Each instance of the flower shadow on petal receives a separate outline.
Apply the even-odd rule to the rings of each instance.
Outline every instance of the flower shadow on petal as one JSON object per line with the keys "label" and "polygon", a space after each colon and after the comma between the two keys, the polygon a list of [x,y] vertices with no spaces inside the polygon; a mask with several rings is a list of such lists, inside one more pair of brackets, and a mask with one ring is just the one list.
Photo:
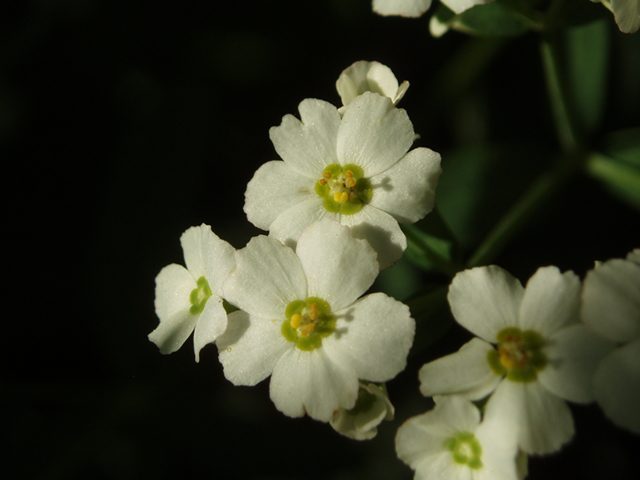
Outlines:
{"label": "flower shadow on petal", "polygon": [[[384,256],[388,259],[399,259],[405,251],[400,245],[393,243],[392,236],[393,232],[389,231],[377,226],[367,223],[361,223],[350,227],[354,238],[363,239],[367,240],[371,246],[378,254],[378,260],[380,263],[380,253],[384,251]],[[381,268],[385,268],[383,265]]]}
{"label": "flower shadow on petal", "polygon": [[239,310],[228,315],[228,325],[226,330],[215,342],[220,349],[223,349],[236,344],[249,328],[250,324],[249,315],[245,312]]}
{"label": "flower shadow on petal", "polygon": [[380,180],[374,184],[372,183],[371,187],[375,195],[375,190],[379,189],[383,190],[387,192],[391,191],[395,188],[391,185],[390,184],[391,180],[389,176],[383,176],[385,177],[381,179],[377,178],[382,174],[379,174],[376,178],[376,180]]}
{"label": "flower shadow on petal", "polygon": [[[342,320],[346,322],[350,322],[354,320],[353,311],[355,310],[352,308],[350,308],[340,315],[334,315],[336,320]],[[336,340],[340,340],[341,336],[348,333],[348,328],[343,326],[334,330],[333,334]]]}

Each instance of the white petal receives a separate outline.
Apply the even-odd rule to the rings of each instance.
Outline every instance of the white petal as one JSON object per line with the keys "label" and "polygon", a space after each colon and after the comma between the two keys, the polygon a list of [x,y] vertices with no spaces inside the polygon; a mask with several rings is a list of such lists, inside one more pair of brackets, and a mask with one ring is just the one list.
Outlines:
{"label": "white petal", "polygon": [[615,16],[615,19],[621,31],[625,33],[634,33],[640,29],[640,1],[636,0],[611,0],[611,8]]}
{"label": "white petal", "polygon": [[631,260],[613,259],[601,264],[587,273],[582,294],[582,319],[595,330],[606,337],[616,341],[627,342],[640,336],[640,265]]}
{"label": "white petal", "polygon": [[494,373],[490,367],[487,358],[489,351],[494,350],[492,345],[478,338],[474,338],[460,348],[458,352],[445,356],[424,365],[419,371],[420,390],[424,396],[429,396],[445,394],[455,394],[463,396],[470,400],[478,400],[488,395],[496,388],[502,377]]}
{"label": "white petal", "polygon": [[367,91],[375,92],[381,95],[390,97],[393,101],[398,93],[398,81],[390,68],[378,62],[358,61],[353,64],[342,72],[336,83],[336,87],[344,105],[347,105],[356,97]]}
{"label": "white petal", "polygon": [[421,219],[434,208],[435,196],[435,190],[442,170],[440,166],[440,154],[426,148],[417,148],[408,153],[397,163],[387,170],[371,178],[373,193],[370,205],[390,214],[398,221],[404,223],[412,223]]}
{"label": "white petal", "polygon": [[380,270],[386,269],[399,260],[407,246],[406,237],[400,228],[398,222],[390,215],[376,208],[366,204],[360,211],[352,215],[341,215],[340,222],[344,225],[351,226],[352,237],[367,240],[377,253],[377,260],[380,266]]}
{"label": "white petal", "polygon": [[389,381],[405,368],[407,355],[412,344],[415,328],[415,322],[411,317],[407,306],[381,293],[375,293],[362,298],[349,307],[335,313],[337,318],[335,333],[323,340],[323,346],[328,356],[338,364],[350,365],[360,379],[377,382]]}
{"label": "white petal", "polygon": [[511,424],[517,429],[520,448],[528,454],[543,454],[555,452],[572,438],[574,431],[573,420],[566,402],[548,391],[539,382],[519,383],[503,380],[492,395],[486,405],[485,415],[496,415],[503,421]]}
{"label": "white petal", "polygon": [[550,391],[561,398],[575,402],[586,403],[593,401],[594,397],[592,382],[593,375],[597,366],[604,356],[613,350],[613,343],[581,324],[577,324],[560,330],[551,335],[545,343],[543,351],[547,358],[548,363],[544,369],[538,373],[539,381]]}
{"label": "white petal", "polygon": [[360,382],[359,396],[366,392],[371,400],[372,395],[373,397],[371,405],[363,409],[359,410],[357,401],[355,407],[351,410],[340,409],[332,418],[330,421],[331,426],[338,432],[352,439],[360,440],[373,439],[377,434],[377,426],[384,420],[393,420],[394,410],[393,406],[383,390],[378,385],[371,383],[367,385]]}
{"label": "white petal", "polygon": [[270,383],[270,396],[277,409],[290,417],[300,417],[306,413],[314,419],[327,422],[333,417],[334,412],[341,408],[349,409],[353,407],[357,398],[359,386],[357,377],[352,369],[335,363],[326,356],[323,348],[318,348],[311,351],[303,351],[297,348],[293,348],[286,351],[275,366]]}
{"label": "white petal", "polygon": [[495,410],[489,415],[485,414],[483,420],[475,431],[475,435],[482,447],[482,455],[481,459],[483,466],[474,476],[474,480],[491,480],[495,479],[514,480],[518,479],[516,457],[518,450],[517,443],[518,431],[516,426],[507,422],[498,416],[494,415]]}
{"label": "white petal", "polygon": [[149,340],[156,344],[160,349],[160,353],[167,354],[175,352],[182,346],[193,330],[199,316],[190,315],[190,292],[197,287],[196,282],[188,270],[178,264],[172,264],[163,268],[156,278],[155,301],[155,309],[160,322],[159,326],[148,336]]}
{"label": "white petal", "polygon": [[249,221],[257,227],[267,231],[276,218],[288,209],[308,199],[319,197],[315,192],[315,184],[318,179],[302,175],[282,161],[272,161],[264,164],[257,170],[248,185],[245,194],[245,201],[244,210]]}
{"label": "white petal", "polygon": [[460,272],[455,276],[449,289],[448,297],[453,315],[458,323],[476,335],[489,342],[495,343],[497,334],[501,329],[517,326],[519,308],[524,291],[519,281],[502,268],[493,265],[485,267],[478,267]]}
{"label": "white petal", "polygon": [[254,317],[242,311],[236,311],[229,314],[227,328],[224,334],[217,339],[216,343],[219,353],[219,359],[223,366],[225,377],[235,385],[242,385],[253,386],[268,377],[273,371],[277,362],[285,352],[294,348],[294,344],[286,340],[281,333],[282,321]]}
{"label": "white petal", "polygon": [[338,222],[328,219],[324,219],[311,225],[304,230],[297,243],[296,253],[300,259],[308,281],[308,296],[315,296],[327,301],[334,312],[353,303],[357,299],[372,285],[379,272],[376,253],[366,241],[353,238],[348,227],[342,226]]}
{"label": "white petal", "polygon": [[418,17],[428,10],[431,5],[431,0],[373,0],[373,10],[377,13],[384,16],[391,16],[393,15],[409,17]]}
{"label": "white petal", "polygon": [[400,160],[408,151],[414,141],[414,131],[411,122],[403,109],[394,108],[391,99],[371,92],[366,92],[353,100],[346,109],[342,121],[338,135],[337,148],[338,157],[340,165],[354,164],[362,168],[365,177],[369,178],[387,169]]}
{"label": "white petal", "polygon": [[232,304],[257,317],[284,321],[286,308],[289,303],[295,300],[304,300],[307,296],[305,275],[299,260],[292,249],[281,244],[278,240],[264,236],[259,236],[251,239],[246,247],[236,252],[236,269],[230,273],[223,285],[224,297]]}
{"label": "white petal", "polygon": [[640,338],[614,351],[603,360],[596,371],[593,379],[596,399],[607,417],[617,425],[630,430],[636,434],[640,434],[640,410],[639,406],[640,392]]}
{"label": "white petal", "polygon": [[633,262],[639,265],[640,265],[640,247],[639,249],[635,249],[627,255],[626,260]]}
{"label": "white petal", "polygon": [[570,271],[561,273],[557,267],[552,266],[539,268],[527,283],[523,299],[520,308],[519,327],[524,330],[533,329],[544,338],[564,327],[579,321],[580,290],[581,286],[579,277]]}
{"label": "white petal", "polygon": [[339,163],[336,154],[336,144],[341,118],[336,107],[327,102],[316,99],[305,99],[299,104],[300,120],[291,115],[285,115],[280,126],[271,128],[269,132],[272,141],[277,152],[285,162],[301,174],[310,177],[320,179],[324,170],[328,165]]}
{"label": "white petal", "polygon": [[221,298],[216,295],[212,295],[208,300],[202,312],[199,317],[195,327],[194,336],[194,346],[196,362],[199,362],[199,354],[201,349],[208,344],[213,343],[219,336],[223,334],[227,326],[227,314],[224,308]]}
{"label": "white petal", "polygon": [[323,205],[323,199],[318,196],[315,198],[311,198],[296,205],[283,212],[270,226],[270,236],[277,239],[284,244],[295,249],[298,238],[304,229],[313,223],[326,217],[337,221],[340,217],[340,214],[328,212]]}
{"label": "white petal", "polygon": [[444,4],[457,14],[459,14],[471,8],[476,5],[488,3],[493,0],[441,0]]}

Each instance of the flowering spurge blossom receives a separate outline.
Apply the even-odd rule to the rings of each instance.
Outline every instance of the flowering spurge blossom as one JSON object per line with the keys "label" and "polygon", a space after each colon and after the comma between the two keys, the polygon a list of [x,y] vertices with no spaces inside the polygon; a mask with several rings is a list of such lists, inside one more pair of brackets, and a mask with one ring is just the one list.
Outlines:
{"label": "flowering spurge blossom", "polygon": [[562,273],[555,267],[539,268],[524,288],[518,280],[497,266],[475,268],[458,273],[451,284],[448,297],[452,313],[457,322],[480,338],[474,338],[457,352],[424,365],[420,371],[421,392],[425,395],[458,394],[470,400],[478,400],[491,394],[485,410],[487,416],[498,415],[519,432],[517,436],[520,449],[529,454],[542,454],[556,451],[572,437],[574,429],[571,413],[564,400],[586,403],[594,399],[591,379],[598,362],[611,348],[610,343],[579,322],[580,280],[573,272]]}
{"label": "flowering spurge blossom", "polygon": [[[617,24],[620,30],[625,33],[634,33],[640,29],[640,0],[602,0],[601,3],[613,13]],[[597,2],[601,0],[591,0]]]}
{"label": "flowering spurge blossom", "polygon": [[161,353],[168,354],[177,351],[195,329],[194,338],[195,359],[199,362],[199,352],[206,345],[215,341],[227,328],[227,314],[223,306],[221,286],[228,273],[235,267],[234,248],[228,243],[216,236],[208,225],[204,224],[198,227],[190,227],[180,238],[185,260],[186,268],[175,263],[164,267],[156,277],[155,310],[161,324],[147,337],[159,347]]}
{"label": "flowering spurge blossom", "polygon": [[230,314],[228,331],[216,341],[226,378],[236,385],[254,385],[271,375],[270,396],[277,409],[290,417],[308,416],[328,423],[339,409],[354,408],[360,386],[359,379],[375,382],[387,382],[404,369],[408,352],[413,340],[415,325],[407,306],[381,293],[372,294],[359,298],[372,284],[378,273],[375,251],[365,241],[352,238],[348,229],[331,220],[323,220],[308,227],[301,235],[295,251],[270,237],[258,236],[236,253],[237,267],[223,284],[225,299],[242,309]]}
{"label": "flowering spurge blossom", "polygon": [[398,457],[415,470],[415,479],[518,480],[518,473],[516,459],[517,452],[516,429],[503,421],[496,412],[486,413],[481,422],[479,409],[462,396],[434,396],[436,405],[434,409],[424,414],[411,418],[399,428],[396,438],[396,449]]}
{"label": "flowering spurge blossom", "polygon": [[[344,106],[346,106],[356,97],[368,91],[374,92],[390,98],[395,106],[401,100],[409,86],[409,82],[405,81],[399,86],[397,79],[390,68],[378,62],[358,61],[353,64],[342,72],[336,83],[336,88],[340,96]],[[344,107],[339,110],[343,113]]]}
{"label": "flowering spurge blossom", "polygon": [[439,154],[427,148],[417,148],[408,152],[414,138],[413,126],[404,110],[395,108],[389,98],[372,92],[366,92],[351,101],[342,117],[335,106],[321,100],[305,99],[299,106],[301,121],[290,114],[284,117],[280,126],[270,128],[270,137],[283,161],[269,161],[256,171],[246,190],[244,209],[250,222],[258,227],[269,231],[269,235],[292,247],[305,227],[325,217],[351,227],[353,237],[366,239],[376,251],[381,269],[389,267],[400,258],[406,247],[406,238],[397,222],[414,223],[433,209],[437,182],[441,171]]}
{"label": "flowering spurge blossom", "polygon": [[[431,6],[432,0],[373,0],[373,10],[377,13],[384,16],[392,16],[419,17],[425,13]],[[456,13],[459,14],[476,5],[488,3],[492,0],[440,0],[443,4]]]}
{"label": "flowering spurge blossom", "polygon": [[356,440],[365,440],[374,438],[377,434],[377,426],[384,420],[390,421],[393,420],[395,410],[389,399],[385,387],[367,382],[360,382],[360,387],[357,401],[354,407],[349,410],[342,408],[335,412],[329,424],[339,433]]}
{"label": "flowering spurge blossom", "polygon": [[586,275],[582,295],[582,320],[603,336],[621,345],[601,361],[594,375],[594,386],[596,399],[608,418],[618,425],[640,434],[640,249],[636,249],[628,255],[626,259],[612,259],[598,265]]}

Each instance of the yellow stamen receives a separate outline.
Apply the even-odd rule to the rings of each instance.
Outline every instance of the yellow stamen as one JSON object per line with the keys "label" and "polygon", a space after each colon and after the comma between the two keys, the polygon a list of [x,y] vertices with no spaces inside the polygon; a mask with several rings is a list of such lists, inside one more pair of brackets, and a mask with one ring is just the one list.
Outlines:
{"label": "yellow stamen", "polygon": [[341,195],[340,192],[335,192],[333,196],[334,201],[336,202],[340,202]]}
{"label": "yellow stamen", "polygon": [[346,174],[345,172],[345,176],[348,180],[349,179],[353,177],[353,172],[351,170],[347,170]]}
{"label": "yellow stamen", "polygon": [[315,324],[314,323],[310,323],[306,325],[301,329],[300,334],[303,337],[305,337],[309,335],[314,329]]}
{"label": "yellow stamen", "polygon": [[314,310],[318,311],[318,305],[315,303],[313,303],[309,305],[309,309],[313,311]]}
{"label": "yellow stamen", "polygon": [[327,184],[327,181],[323,178],[319,180],[319,184],[323,186]]}
{"label": "yellow stamen", "polygon": [[296,329],[299,328],[302,320],[302,315],[300,314],[295,314],[293,315],[292,316],[290,322],[292,328]]}
{"label": "yellow stamen", "polygon": [[349,196],[347,192],[342,192],[340,196],[339,201],[340,203],[344,203],[348,201],[349,200]]}
{"label": "yellow stamen", "polygon": [[316,320],[318,318],[318,314],[317,310],[311,310],[308,315],[310,320]]}
{"label": "yellow stamen", "polygon": [[356,180],[352,178],[348,178],[346,182],[347,186],[351,187],[351,188],[355,186],[356,184]]}
{"label": "yellow stamen", "polygon": [[329,171],[325,171],[323,174],[324,179],[327,180],[331,178],[332,176],[331,172]]}

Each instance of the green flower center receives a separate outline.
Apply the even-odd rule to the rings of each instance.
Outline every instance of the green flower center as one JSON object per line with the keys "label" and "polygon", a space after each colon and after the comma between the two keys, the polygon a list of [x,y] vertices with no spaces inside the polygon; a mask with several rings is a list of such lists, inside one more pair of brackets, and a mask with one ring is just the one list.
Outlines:
{"label": "green flower center", "polygon": [[532,330],[521,331],[517,328],[507,328],[500,331],[497,335],[498,346],[497,350],[491,350],[488,354],[487,361],[496,375],[505,375],[510,381],[525,383],[535,381],[537,377],[537,372],[543,370],[547,363],[547,359],[542,349],[544,343],[540,335]]}
{"label": "green flower center", "polygon": [[282,325],[281,331],[283,336],[289,341],[295,343],[300,350],[306,351],[310,351],[320,347],[322,343],[322,339],[332,334],[335,329],[335,319],[331,313],[329,305],[322,299],[315,297],[310,297],[303,301],[301,300],[294,301],[289,304],[286,309],[286,319]]}
{"label": "green flower center", "polygon": [[472,469],[480,469],[483,465],[481,461],[482,448],[480,444],[473,434],[469,432],[460,432],[448,439],[445,443],[445,448],[452,452],[452,456],[455,463],[467,466]]}
{"label": "green flower center", "polygon": [[191,291],[190,297],[190,301],[192,305],[190,308],[190,313],[193,315],[199,314],[203,311],[207,301],[212,294],[212,292],[209,286],[208,282],[204,276],[201,276],[197,281],[197,288]]}
{"label": "green flower center", "polygon": [[331,164],[323,171],[323,177],[316,183],[315,190],[318,195],[324,199],[324,207],[331,212],[339,212],[346,215],[357,213],[367,203],[371,200],[372,194],[371,184],[368,179],[364,178],[364,174],[362,169],[356,165],[348,164],[343,167],[336,164]]}

